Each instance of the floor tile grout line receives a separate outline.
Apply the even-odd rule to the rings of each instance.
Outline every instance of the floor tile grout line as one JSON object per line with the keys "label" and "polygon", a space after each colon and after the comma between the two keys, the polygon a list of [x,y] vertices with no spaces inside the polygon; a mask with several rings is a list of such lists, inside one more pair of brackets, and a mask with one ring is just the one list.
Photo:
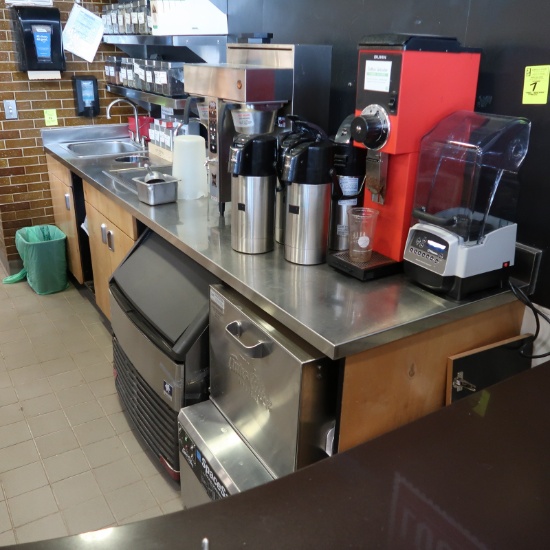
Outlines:
{"label": "floor tile grout line", "polygon": [[[29,418],[22,410],[23,414],[35,448],[41,466],[48,481],[47,488],[48,486],[56,504],[57,511],[37,519],[18,526],[16,528],[11,511],[10,509],[10,520],[13,527],[14,535],[16,542],[19,543],[19,538],[18,529],[24,526],[49,516],[53,516],[54,514],[59,513],[64,526],[68,533],[69,532],[67,523],[62,513],[60,507],[44,464],[44,461],[31,427],[29,423]],[[63,409],[62,404],[54,390],[48,377],[46,375],[46,380],[54,396],[66,417],[66,413]],[[23,329],[28,338],[28,332],[23,325]],[[6,502],[8,509],[10,508],[9,498]],[[18,394],[18,403],[21,403],[21,401]]]}
{"label": "floor tile grout line", "polygon": [[[88,364],[78,364],[75,360],[75,355],[83,352],[67,351],[70,358],[75,362],[75,366],[83,380],[83,384],[79,384],[79,386],[85,385],[94,397],[92,400],[84,402],[89,403],[96,402],[103,414],[102,418],[106,418],[114,433],[113,437],[117,437],[131,461],[138,474],[138,479],[135,481],[117,488],[116,490],[122,489],[134,483],[142,482],[156,505],[133,515],[136,516],[145,515],[152,510],[160,510],[160,514],[165,514],[163,506],[177,498],[178,494],[175,494],[174,499],[163,500],[161,495],[155,495],[146,479],[152,479],[156,474],[160,475],[159,465],[155,461],[155,459],[140,439],[130,419],[126,417],[128,423],[130,428],[127,432],[118,432],[112,416],[121,412],[126,416],[123,410],[113,412],[105,406],[106,400],[100,401],[103,396],[107,398],[112,395],[117,395],[117,393],[98,396],[93,392],[90,383],[108,378],[107,377],[94,380],[87,380],[85,374],[85,368],[103,363],[103,358],[101,361]],[[63,389],[70,389],[70,387],[55,390],[52,382],[51,377],[56,375],[46,375],[45,378],[51,392],[55,397],[60,408],[65,418],[78,445],[78,449],[82,451],[89,469],[92,473],[94,479],[100,488],[100,492],[110,511],[115,521],[114,525],[118,525],[128,523],[130,516],[116,520],[116,515],[105,495],[113,491],[104,492],[99,485],[97,477],[97,472],[98,468],[93,468],[88,456],[84,450],[85,445],[82,445],[81,441],[77,435],[75,429],[78,425],[72,425],[67,414],[67,409],[73,406],[77,406],[83,403],[76,403],[66,407],[61,400],[58,394]],[[132,433],[134,437],[138,440],[140,447],[154,465],[157,473],[150,476],[144,476],[134,458],[134,454],[122,437],[123,433]],[[26,422],[32,437],[33,441],[41,466],[44,471],[48,485],[52,491],[58,510],[58,512],[61,516],[66,529],[70,532],[69,526],[66,521],[64,511],[60,508],[60,504],[58,498],[53,490],[51,478],[48,474],[45,465],[45,459],[41,454],[36,443],[36,438],[29,425],[29,420],[31,417],[24,414],[23,417]],[[83,326],[88,334],[93,340],[97,348],[105,359],[105,362],[112,366],[112,355],[105,354],[105,346],[101,347],[89,328],[97,322],[87,323],[81,320]],[[25,334],[33,346],[29,327],[34,323],[23,324],[20,320],[21,315],[18,316],[20,328],[23,328]],[[7,508],[9,509],[7,495],[4,489],[2,489]],[[16,529],[22,526],[13,527],[13,522],[10,515],[10,521],[13,528],[14,536],[16,537]],[[38,313],[43,313],[47,316],[48,310],[44,309],[44,304],[42,304],[42,310]],[[21,403],[20,395],[16,393],[17,403]],[[47,361],[39,359],[37,364],[39,365]],[[15,387],[12,378],[8,375],[13,388]],[[58,327],[54,325],[54,326],[59,333]],[[53,324],[54,322],[50,317],[49,319]],[[100,319],[98,323],[104,324]],[[16,313],[18,309],[14,307]],[[23,314],[28,316],[33,314]],[[106,464],[111,464],[115,461]]]}

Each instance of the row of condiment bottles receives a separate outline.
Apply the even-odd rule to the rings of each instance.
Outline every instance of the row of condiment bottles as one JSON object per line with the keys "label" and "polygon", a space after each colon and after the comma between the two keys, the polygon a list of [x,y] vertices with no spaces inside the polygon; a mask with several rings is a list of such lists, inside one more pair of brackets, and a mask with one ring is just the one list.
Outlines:
{"label": "row of condiment bottles", "polygon": [[188,125],[184,125],[183,120],[174,115],[173,117],[166,117],[159,119],[154,119],[149,128],[149,139],[151,143],[159,147],[170,151],[174,151],[174,138],[179,135],[199,134],[199,122],[195,119],[190,120]]}
{"label": "row of condiment bottles", "polygon": [[105,63],[106,82],[108,83],[172,97],[182,96],[184,92],[183,71],[184,62],[148,60],[107,55]]}
{"label": "row of condiment bottles", "polygon": [[102,18],[104,25],[104,33],[118,35],[122,34],[139,35],[144,35],[151,34],[152,26],[152,22],[150,4],[150,0],[135,0],[124,3],[116,3],[102,7]]}

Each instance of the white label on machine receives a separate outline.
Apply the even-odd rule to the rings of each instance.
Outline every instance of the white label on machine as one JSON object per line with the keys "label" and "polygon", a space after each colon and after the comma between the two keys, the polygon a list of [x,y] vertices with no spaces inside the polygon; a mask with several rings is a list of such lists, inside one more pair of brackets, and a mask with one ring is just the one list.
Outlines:
{"label": "white label on machine", "polygon": [[225,302],[222,296],[212,288],[210,288],[210,298],[211,302],[212,302],[219,307],[222,312],[224,311],[224,306]]}
{"label": "white label on machine", "polygon": [[240,112],[232,111],[233,120],[236,127],[254,127],[254,122],[253,117],[251,112]]}
{"label": "white label on machine", "polygon": [[358,194],[359,184],[359,178],[350,176],[339,176],[338,181],[341,189],[344,196],[352,196]]}
{"label": "white label on machine", "polygon": [[338,224],[337,227],[337,235],[343,237],[347,237],[349,234],[349,227],[348,225]]}
{"label": "white label on machine", "polygon": [[343,199],[338,201],[338,205],[341,206],[356,206],[357,204],[357,198],[353,199]]}
{"label": "white label on machine", "polygon": [[163,392],[165,396],[172,400],[173,396],[173,386],[169,383],[165,381],[163,381]]}
{"label": "white label on machine", "polygon": [[367,59],[365,67],[364,89],[367,90],[385,92],[389,92],[390,86],[392,61],[368,60]]}

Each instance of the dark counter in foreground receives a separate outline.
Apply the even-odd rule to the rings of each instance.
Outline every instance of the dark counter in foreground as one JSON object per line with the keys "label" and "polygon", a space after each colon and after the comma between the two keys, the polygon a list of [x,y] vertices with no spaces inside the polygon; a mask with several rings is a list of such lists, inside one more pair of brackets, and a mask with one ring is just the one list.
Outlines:
{"label": "dark counter in foreground", "polygon": [[279,480],[242,494],[190,510],[93,533],[17,546],[37,550],[133,549],[200,549],[204,537],[208,537],[210,550],[241,548],[327,548],[392,548],[455,549],[484,548],[513,549],[548,548],[550,543],[550,362],[473,395],[451,406],[360,446]]}

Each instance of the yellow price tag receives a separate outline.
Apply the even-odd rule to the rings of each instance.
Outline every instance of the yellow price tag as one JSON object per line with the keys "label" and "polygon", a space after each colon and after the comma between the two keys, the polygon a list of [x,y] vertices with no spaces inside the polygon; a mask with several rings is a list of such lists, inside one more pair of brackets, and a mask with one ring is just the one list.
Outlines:
{"label": "yellow price tag", "polygon": [[46,109],[48,110],[44,110],[44,114],[45,124],[47,126],[57,126],[58,124],[57,114],[56,109]]}
{"label": "yellow price tag", "polygon": [[550,73],[550,65],[541,65],[539,66],[530,66],[525,68],[523,95],[522,104],[547,104],[548,98],[549,79]]}

